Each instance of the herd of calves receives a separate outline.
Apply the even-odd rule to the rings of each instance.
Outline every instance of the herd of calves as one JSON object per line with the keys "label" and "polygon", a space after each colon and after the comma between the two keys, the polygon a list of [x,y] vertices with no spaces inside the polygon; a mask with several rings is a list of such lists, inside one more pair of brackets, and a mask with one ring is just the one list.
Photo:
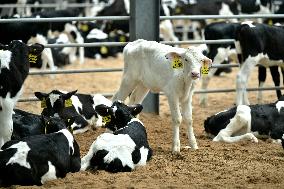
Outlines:
{"label": "herd of calves", "polygon": [[[100,94],[91,95],[87,94],[80,94],[75,91],[67,92],[53,89],[50,93],[34,92],[35,96],[41,101],[42,113],[38,115],[14,108],[20,96],[24,82],[28,75],[29,69],[29,62],[39,56],[44,48],[41,44],[34,44],[29,46],[19,41],[13,41],[9,44],[0,46],[0,171],[0,186],[19,185],[41,185],[49,180],[65,177],[68,172],[76,172],[82,170],[96,170],[100,169],[112,172],[132,171],[137,166],[143,166],[151,159],[153,152],[148,142],[146,129],[141,121],[136,117],[143,109],[141,103],[149,90],[156,92],[162,91],[167,96],[172,116],[173,133],[172,152],[176,154],[180,153],[179,127],[183,119],[188,128],[188,136],[189,144],[192,149],[198,149],[192,126],[192,98],[194,86],[202,74],[207,74],[213,62],[205,56],[196,48],[192,47],[187,49],[169,46],[157,42],[140,39],[130,43],[124,48],[124,70],[120,87],[111,101]],[[206,118],[204,125],[205,131],[214,137],[212,141],[235,142],[242,140],[250,140],[258,143],[258,137],[268,137],[283,142],[284,124],[284,97],[274,103],[261,105],[240,105]],[[87,154],[81,159],[79,146],[72,134],[81,133],[98,126],[103,126],[108,130],[98,136],[91,146]],[[122,103],[129,95],[129,105]]]}

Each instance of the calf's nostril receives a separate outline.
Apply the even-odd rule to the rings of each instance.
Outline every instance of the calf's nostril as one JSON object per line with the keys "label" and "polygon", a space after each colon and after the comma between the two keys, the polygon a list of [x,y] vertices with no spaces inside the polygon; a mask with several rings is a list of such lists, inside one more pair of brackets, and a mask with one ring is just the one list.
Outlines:
{"label": "calf's nostril", "polygon": [[191,72],[192,77],[199,77],[199,73],[197,72]]}

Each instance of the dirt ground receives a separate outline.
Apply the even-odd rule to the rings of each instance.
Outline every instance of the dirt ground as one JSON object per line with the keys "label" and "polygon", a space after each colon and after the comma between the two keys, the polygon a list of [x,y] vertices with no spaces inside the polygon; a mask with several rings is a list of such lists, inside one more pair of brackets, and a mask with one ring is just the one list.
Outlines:
{"label": "dirt ground", "polygon": [[[69,173],[66,178],[49,181],[40,187],[36,186],[29,187],[19,186],[14,186],[11,188],[82,188],[86,189],[91,188],[267,188],[284,188],[284,151],[280,145],[272,143],[268,141],[260,141],[256,144],[251,142],[241,142],[233,144],[215,143],[203,135],[203,123],[206,117],[228,108],[234,105],[235,93],[214,93],[209,95],[209,105],[205,109],[198,106],[199,94],[194,94],[194,106],[193,115],[195,136],[196,134],[199,149],[195,151],[183,148],[180,156],[171,154],[171,138],[172,134],[171,123],[171,119],[167,102],[164,96],[160,96],[160,114],[156,115],[148,113],[142,113],[140,117],[146,127],[150,144],[154,151],[154,155],[147,165],[129,173],[120,173],[112,174],[104,171],[90,172],[85,171],[74,173]],[[122,72],[116,72],[112,73],[88,73],[57,75],[52,78],[49,76],[29,76],[25,83],[25,89],[22,98],[31,97],[35,91],[49,92],[53,89],[60,89],[69,91],[78,89],[79,93],[112,93],[116,91],[120,83],[121,76]],[[110,58],[102,60],[92,60],[88,59],[83,65],[76,64],[65,67],[67,69],[108,68],[121,68],[123,65],[121,56],[118,58]],[[82,158],[86,154],[91,144],[104,129],[99,129],[76,135],[75,137],[80,146]],[[235,76],[238,68],[234,68],[233,73],[219,77],[215,77],[210,84],[210,88],[235,88]],[[41,113],[40,102],[19,102],[17,108],[36,113]],[[264,94],[264,102],[272,102],[276,100],[276,96],[274,91],[266,91]],[[184,125],[181,129],[181,140],[182,148],[189,144],[188,143]],[[257,87],[257,75],[254,73],[250,80],[249,87]],[[249,97],[252,104],[256,103],[256,92],[250,92]],[[274,86],[269,75],[265,86]]]}

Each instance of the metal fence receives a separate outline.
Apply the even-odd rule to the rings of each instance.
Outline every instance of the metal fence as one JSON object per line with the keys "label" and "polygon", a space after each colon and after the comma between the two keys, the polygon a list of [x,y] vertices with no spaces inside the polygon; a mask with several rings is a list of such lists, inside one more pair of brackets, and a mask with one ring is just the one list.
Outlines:
{"label": "metal fence", "polygon": [[[129,20],[130,16],[103,16],[99,17],[72,17],[50,18],[22,18],[4,19],[0,19],[0,23],[26,22],[31,22],[35,23],[40,22],[58,22],[81,21],[109,20]],[[283,18],[284,14],[277,14],[279,15],[271,14],[267,14],[265,15],[233,15],[229,16],[215,15],[205,15],[183,16],[161,16],[160,20],[193,20],[216,19],[244,19],[267,18]],[[122,68],[118,68],[106,69],[99,68],[97,69],[68,70],[60,70],[52,71],[46,70],[42,71],[34,71],[30,72],[30,75],[55,74],[67,74],[99,72],[113,72],[122,71]],[[125,46],[128,42],[104,42],[102,43],[86,43],[80,44],[76,43],[64,44],[49,44],[45,45],[46,48],[67,47],[86,47],[109,46]],[[161,43],[173,45],[196,44],[219,44],[232,43],[235,41],[232,39],[222,39],[220,40],[200,40],[178,41],[175,42],[171,41],[162,41]],[[231,92],[235,92],[237,89],[211,89],[209,90],[196,90],[195,93],[208,93]],[[284,89],[284,87],[268,87],[264,88],[248,88],[247,91],[266,90]],[[229,67],[240,67],[237,65],[214,65],[215,68],[231,66]],[[38,99],[32,98],[25,99],[20,99],[19,102],[34,101]],[[51,7],[55,5],[42,5],[42,7]],[[0,7],[8,7],[13,5],[3,5]],[[111,94],[103,94],[106,96],[111,96]],[[69,8],[73,6],[72,4],[69,4]],[[21,7],[21,5],[18,5],[14,7]],[[83,7],[87,6],[86,4],[81,6]],[[35,5],[30,6],[34,7]]]}

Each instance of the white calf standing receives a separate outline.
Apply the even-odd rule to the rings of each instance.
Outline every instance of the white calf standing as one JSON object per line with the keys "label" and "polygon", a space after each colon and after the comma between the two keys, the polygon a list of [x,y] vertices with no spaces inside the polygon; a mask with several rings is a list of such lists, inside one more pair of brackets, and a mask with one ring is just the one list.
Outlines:
{"label": "white calf standing", "polygon": [[194,90],[195,80],[200,78],[200,71],[202,64],[206,64],[208,67],[211,66],[212,61],[206,57],[199,51],[193,47],[187,49],[174,47],[158,43],[158,42],[139,39],[126,45],[124,49],[124,71],[122,81],[118,92],[114,95],[113,100],[124,100],[131,93],[129,104],[136,104],[141,103],[146,95],[149,91],[158,92],[163,91],[168,99],[172,117],[173,134],[172,153],[180,153],[179,127],[183,117],[187,126],[189,140],[190,146],[194,149],[198,148],[196,140],[193,132],[192,121],[192,97]]}

